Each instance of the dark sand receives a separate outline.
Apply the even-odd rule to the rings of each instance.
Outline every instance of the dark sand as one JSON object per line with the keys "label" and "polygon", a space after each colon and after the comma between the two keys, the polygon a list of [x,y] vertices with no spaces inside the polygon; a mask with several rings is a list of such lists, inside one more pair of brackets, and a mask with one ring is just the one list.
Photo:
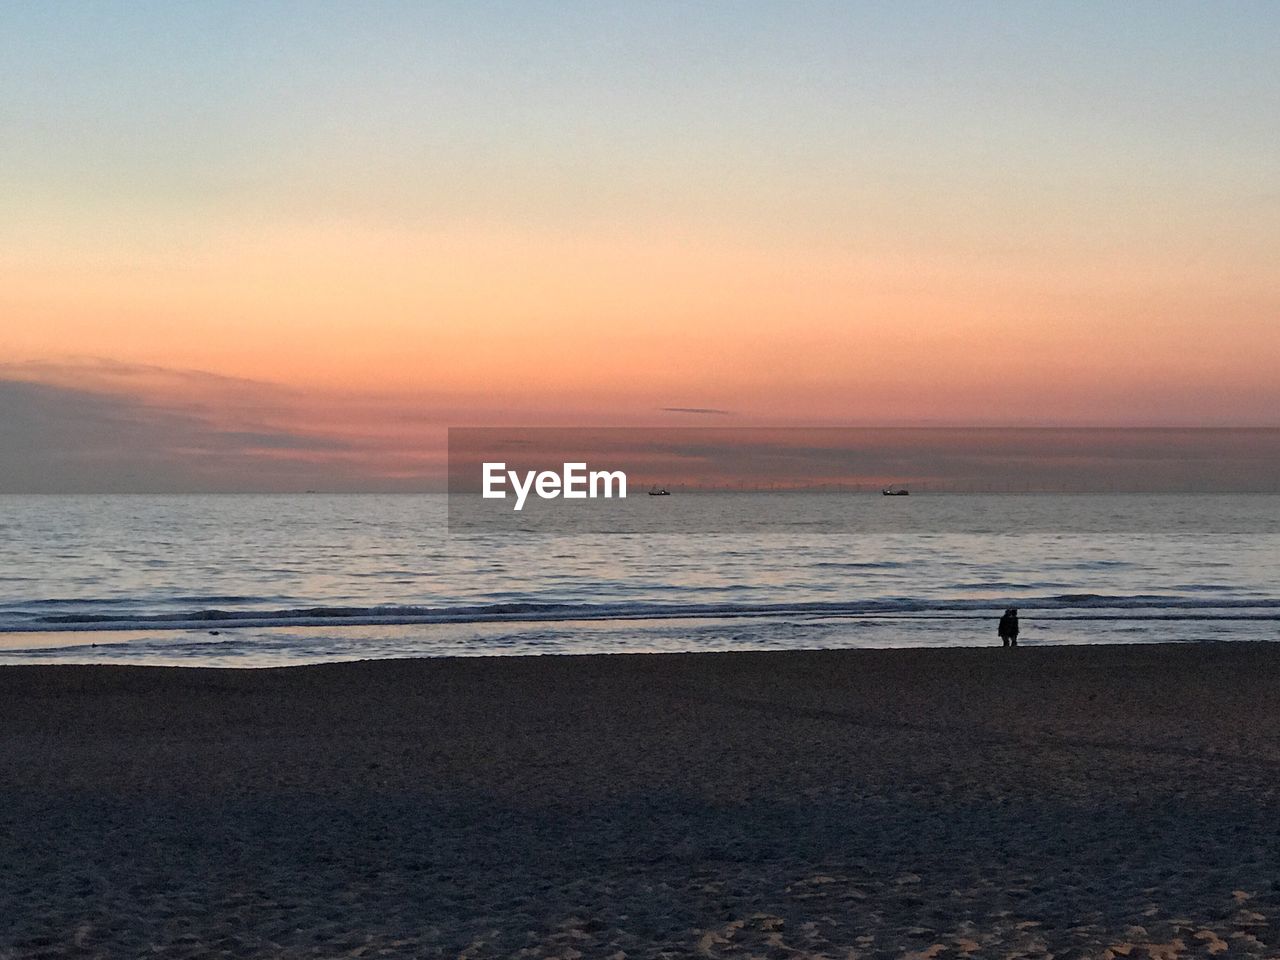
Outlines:
{"label": "dark sand", "polygon": [[1280,645],[1218,645],[535,658],[378,662],[260,671],[103,667],[3,667],[0,673],[0,957],[406,956],[649,957],[1280,957]]}

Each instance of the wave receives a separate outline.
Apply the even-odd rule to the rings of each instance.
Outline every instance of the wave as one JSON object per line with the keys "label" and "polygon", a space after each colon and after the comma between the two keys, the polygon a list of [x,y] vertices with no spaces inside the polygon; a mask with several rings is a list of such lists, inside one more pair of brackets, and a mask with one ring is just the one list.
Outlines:
{"label": "wave", "polygon": [[586,603],[518,602],[433,607],[397,605],[353,606],[317,606],[280,609],[229,609],[207,608],[165,613],[65,612],[38,614],[15,610],[0,615],[0,633],[220,628],[351,626],[508,622],[608,621],[777,617],[986,617],[1015,605],[1027,619],[1222,619],[1280,620],[1280,599],[1211,599],[1162,595],[1110,595],[1081,593],[986,599],[931,599],[891,598],[851,601],[816,601],[793,603],[658,603],[654,602]]}
{"label": "wave", "polygon": [[[85,606],[125,606],[136,605],[139,600],[135,597],[47,597],[21,601],[23,607],[50,607],[55,608]],[[227,594],[216,594],[212,595],[179,595],[165,598],[168,602],[193,604],[212,603],[252,603],[272,599],[268,597]],[[22,613],[21,609],[12,612]]]}

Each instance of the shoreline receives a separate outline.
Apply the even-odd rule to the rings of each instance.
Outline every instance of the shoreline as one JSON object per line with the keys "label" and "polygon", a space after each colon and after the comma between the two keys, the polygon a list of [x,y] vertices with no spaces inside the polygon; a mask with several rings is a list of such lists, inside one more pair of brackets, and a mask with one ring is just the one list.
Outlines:
{"label": "shoreline", "polygon": [[8,955],[583,957],[958,957],[1275,956],[1280,942],[1280,644],[1231,641],[1198,643],[553,656],[506,656],[373,660],[268,668],[33,664],[0,669],[0,914],[20,918],[0,939]]}
{"label": "shoreline", "polygon": [[[165,634],[158,631],[99,631],[0,634],[0,668],[24,666],[150,666],[201,669],[271,669],[344,663],[645,655],[667,656],[748,653],[807,653],[1000,649],[992,640],[994,617],[961,620],[908,618],[852,621],[827,618],[800,622],[726,619],[709,624],[688,620],[659,621],[637,629],[631,621],[599,625],[588,622],[555,624],[553,630],[536,625],[492,624],[414,626],[374,629],[352,626],[313,634],[309,629],[240,634],[235,629]],[[1093,622],[1089,617],[1060,621],[1025,617],[1020,649],[1195,646],[1268,644],[1278,641],[1261,628],[1277,623],[1274,616],[1143,619],[1140,632],[1131,626],[1098,635],[1079,628]]]}
{"label": "shoreline", "polygon": [[[997,643],[986,642],[969,645],[929,646],[801,647],[732,650],[728,649],[663,651],[620,649],[615,652],[584,651],[551,651],[544,653],[480,653],[356,658],[324,661],[245,666],[201,664],[106,662],[82,663],[42,662],[0,663],[0,675],[12,670],[61,668],[74,670],[99,668],[122,669],[222,671],[256,673],[273,671],[315,669],[353,665],[489,661],[516,661],[556,659],[669,658],[707,658],[745,656],[778,656],[820,654],[867,654],[976,652],[987,650],[1008,650]],[[1021,640],[1015,651],[1135,649],[1139,648],[1168,649],[1214,647],[1280,647],[1279,633],[1275,640],[1210,638],[1181,640],[1090,641]],[[95,647],[92,643],[74,646]]]}

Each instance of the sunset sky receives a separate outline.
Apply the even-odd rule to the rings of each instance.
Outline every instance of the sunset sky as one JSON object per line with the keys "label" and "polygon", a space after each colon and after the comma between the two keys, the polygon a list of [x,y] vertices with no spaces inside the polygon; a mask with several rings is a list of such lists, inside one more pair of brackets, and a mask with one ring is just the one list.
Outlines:
{"label": "sunset sky", "polygon": [[67,3],[0,6],[0,190],[0,489],[286,489],[323,482],[342,489],[412,489],[440,478],[445,427],[482,424],[931,424],[1280,425],[1280,3],[1251,3],[716,3]]}

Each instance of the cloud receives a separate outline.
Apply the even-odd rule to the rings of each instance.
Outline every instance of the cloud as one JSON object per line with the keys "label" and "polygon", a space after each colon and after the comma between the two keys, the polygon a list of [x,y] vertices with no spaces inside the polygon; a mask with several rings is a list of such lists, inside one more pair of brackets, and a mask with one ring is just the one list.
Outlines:
{"label": "cloud", "polygon": [[[390,439],[359,419],[343,421],[341,398],[309,394],[272,384],[189,371],[88,360],[67,362],[0,365],[0,492],[122,492],[348,490],[415,490],[440,486],[443,470],[438,441],[431,430]],[[363,417],[376,420],[376,408],[370,407]]]}
{"label": "cloud", "polygon": [[337,438],[309,437],[280,432],[240,431],[222,431],[211,435],[215,439],[229,443],[245,450],[278,450],[331,451],[351,449],[353,445],[349,442]]}
{"label": "cloud", "polygon": [[452,489],[466,491],[478,485],[480,462],[500,459],[523,469],[544,469],[570,459],[624,470],[633,483],[693,487],[813,489],[878,488],[889,483],[904,483],[933,492],[1280,492],[1280,429],[1182,428],[950,428],[772,427],[677,426],[661,428],[576,429],[482,428],[450,434]]}
{"label": "cloud", "polygon": [[[363,394],[305,390],[209,373],[91,359],[0,365],[0,492],[427,491],[445,489],[450,424],[516,420],[509,411],[456,397]],[[738,428],[703,423],[696,426],[606,428],[486,428],[502,442],[498,452],[532,459],[543,442],[550,463],[558,453],[626,468],[640,480],[669,484],[817,486],[901,482],[936,490],[1277,490],[1280,483],[1280,429],[899,429],[774,427]],[[714,417],[732,414],[715,408],[669,407],[664,411]]]}

